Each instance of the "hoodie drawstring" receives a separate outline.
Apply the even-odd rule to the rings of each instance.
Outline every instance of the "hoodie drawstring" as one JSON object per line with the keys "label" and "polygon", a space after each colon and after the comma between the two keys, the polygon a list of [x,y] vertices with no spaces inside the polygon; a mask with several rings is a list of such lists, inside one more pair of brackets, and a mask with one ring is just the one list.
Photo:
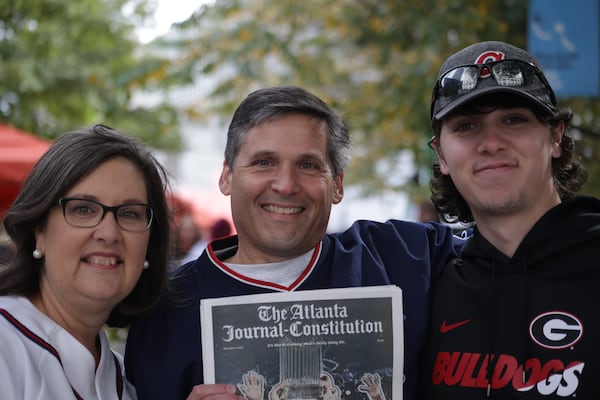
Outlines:
{"label": "hoodie drawstring", "polygon": [[[486,374],[487,384],[486,393],[486,397],[490,397],[493,374],[495,368],[498,360],[497,354],[498,328],[499,319],[498,316],[498,309],[500,302],[498,295],[498,288],[496,282],[497,265],[496,254],[494,253],[492,258],[491,289],[491,318],[489,334],[488,368]],[[521,353],[519,362],[522,367],[522,383],[525,384],[526,380],[526,364],[529,354],[529,328],[528,323],[530,316],[530,306],[528,300],[528,293],[529,289],[528,282],[528,259],[526,251],[523,258],[521,271],[522,277],[522,287],[521,294],[524,311],[521,315],[522,326],[526,327],[526,331],[521,335]]]}
{"label": "hoodie drawstring", "polygon": [[488,367],[487,370],[486,377],[488,384],[487,383],[486,397],[490,397],[492,377],[493,377],[493,373],[496,363],[496,357],[494,356],[497,345],[498,327],[497,329],[498,321],[498,298],[497,294],[498,290],[496,283],[496,254],[494,253],[492,258],[491,281],[491,308],[490,312],[491,320],[489,335]]}
{"label": "hoodie drawstring", "polygon": [[528,322],[530,319],[530,305],[528,299],[528,293],[529,289],[528,282],[528,255],[526,251],[524,254],[522,266],[522,303],[524,306],[524,311],[522,314],[522,326],[526,326],[526,331],[522,335],[522,352],[521,356],[522,374],[522,383],[525,384],[526,380],[526,362],[530,353],[529,352],[529,327]]}

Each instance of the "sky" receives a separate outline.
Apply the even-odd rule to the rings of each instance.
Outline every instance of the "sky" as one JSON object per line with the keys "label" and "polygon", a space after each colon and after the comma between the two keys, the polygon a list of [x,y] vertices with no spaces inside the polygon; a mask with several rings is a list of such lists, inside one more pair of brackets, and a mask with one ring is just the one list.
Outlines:
{"label": "sky", "polygon": [[155,23],[153,27],[142,28],[138,29],[138,35],[142,43],[146,43],[163,34],[167,33],[171,25],[171,24],[185,20],[197,9],[204,4],[212,4],[216,0],[156,0],[158,4],[155,14]]}

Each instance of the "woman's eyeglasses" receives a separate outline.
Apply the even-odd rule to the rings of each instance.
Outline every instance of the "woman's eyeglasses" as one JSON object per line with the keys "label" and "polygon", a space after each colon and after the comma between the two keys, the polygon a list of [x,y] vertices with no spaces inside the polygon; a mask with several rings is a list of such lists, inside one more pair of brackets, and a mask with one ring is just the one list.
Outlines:
{"label": "woman's eyeglasses", "polygon": [[65,221],[72,226],[84,228],[91,228],[99,225],[108,211],[113,213],[119,226],[125,230],[135,232],[141,232],[147,230],[151,225],[153,218],[153,207],[147,204],[124,204],[117,206],[107,206],[94,200],[78,198],[62,198],[57,202],[62,208]]}

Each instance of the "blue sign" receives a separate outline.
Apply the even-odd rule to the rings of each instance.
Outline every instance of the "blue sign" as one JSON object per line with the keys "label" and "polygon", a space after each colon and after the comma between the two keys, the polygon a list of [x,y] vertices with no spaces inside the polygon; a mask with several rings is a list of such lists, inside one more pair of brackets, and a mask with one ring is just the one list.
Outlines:
{"label": "blue sign", "polygon": [[538,58],[542,64],[545,74],[558,97],[597,97],[600,93],[600,9],[599,0],[530,0],[529,7],[528,36],[528,50]]}

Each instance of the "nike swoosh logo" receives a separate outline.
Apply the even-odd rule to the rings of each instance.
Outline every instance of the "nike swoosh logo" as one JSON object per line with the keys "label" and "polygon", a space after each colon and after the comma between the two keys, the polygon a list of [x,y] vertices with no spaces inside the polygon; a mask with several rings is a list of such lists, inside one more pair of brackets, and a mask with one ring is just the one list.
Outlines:
{"label": "nike swoosh logo", "polygon": [[443,335],[444,334],[452,330],[469,323],[469,322],[473,321],[474,317],[469,319],[450,324],[447,324],[446,320],[443,321],[440,327],[440,331]]}

